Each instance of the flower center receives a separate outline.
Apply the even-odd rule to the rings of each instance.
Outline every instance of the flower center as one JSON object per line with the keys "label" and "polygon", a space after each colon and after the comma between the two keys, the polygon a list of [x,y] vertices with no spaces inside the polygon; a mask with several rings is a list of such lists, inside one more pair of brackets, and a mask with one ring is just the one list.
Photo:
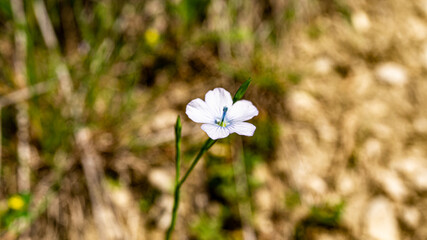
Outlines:
{"label": "flower center", "polygon": [[223,107],[223,113],[222,117],[220,121],[216,120],[215,123],[222,127],[224,127],[228,124],[227,123],[225,120],[226,113],[228,109],[228,107]]}

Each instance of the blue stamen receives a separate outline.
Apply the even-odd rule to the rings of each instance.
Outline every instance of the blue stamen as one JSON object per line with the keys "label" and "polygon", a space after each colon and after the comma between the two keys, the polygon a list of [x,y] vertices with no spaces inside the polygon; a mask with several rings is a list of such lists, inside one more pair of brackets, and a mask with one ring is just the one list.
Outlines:
{"label": "blue stamen", "polygon": [[219,124],[219,125],[224,127],[225,125],[224,121],[225,119],[226,113],[228,109],[228,107],[223,107],[223,113],[222,118]]}

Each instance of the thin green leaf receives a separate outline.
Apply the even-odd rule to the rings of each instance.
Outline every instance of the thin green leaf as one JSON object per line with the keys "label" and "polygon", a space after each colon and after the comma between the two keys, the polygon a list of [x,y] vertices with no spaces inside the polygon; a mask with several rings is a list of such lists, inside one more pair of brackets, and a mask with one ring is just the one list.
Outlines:
{"label": "thin green leaf", "polygon": [[235,94],[233,98],[233,103],[235,103],[235,102],[240,100],[241,99],[242,99],[248,88],[251,82],[251,78],[250,78],[244,82],[239,88]]}

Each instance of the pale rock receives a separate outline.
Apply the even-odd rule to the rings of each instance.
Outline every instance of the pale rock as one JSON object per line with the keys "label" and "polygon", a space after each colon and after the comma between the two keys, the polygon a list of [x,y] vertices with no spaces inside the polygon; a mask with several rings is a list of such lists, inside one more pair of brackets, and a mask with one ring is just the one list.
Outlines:
{"label": "pale rock", "polygon": [[422,64],[426,69],[427,67],[427,43],[425,43],[422,48],[420,52],[420,59]]}
{"label": "pale rock", "polygon": [[413,229],[415,229],[419,226],[421,218],[421,215],[417,208],[413,207],[403,207],[405,208],[401,209],[401,217],[403,221],[406,225],[407,226]]}
{"label": "pale rock", "polygon": [[355,94],[355,97],[359,97],[364,95],[368,93],[372,90],[373,78],[372,72],[367,69],[363,68],[361,69],[356,71],[356,73],[352,81],[349,85],[349,90],[350,92]]}
{"label": "pale rock", "polygon": [[410,38],[411,37],[416,40],[423,40],[426,38],[427,34],[427,29],[426,29],[424,21],[414,17],[410,17],[406,20],[407,22],[407,26],[409,27],[405,28],[409,31]]}
{"label": "pale rock", "polygon": [[423,134],[427,133],[427,119],[425,118],[419,117],[421,118],[416,118],[413,122],[413,124],[414,130],[418,132]]}
{"label": "pale rock", "polygon": [[272,210],[273,206],[273,200],[271,194],[269,190],[265,188],[264,188],[257,191],[256,190],[255,197],[255,201],[258,207],[263,211],[268,211]]}
{"label": "pale rock", "polygon": [[263,234],[271,234],[274,230],[274,225],[268,213],[264,212],[265,213],[259,213],[255,214],[254,219],[254,223],[257,229]]}
{"label": "pale rock", "polygon": [[424,167],[422,163],[423,159],[417,157],[413,157],[411,156],[393,162],[391,166],[401,172],[407,176],[410,176],[414,174],[419,168],[423,168]]}
{"label": "pale rock", "polygon": [[392,62],[385,62],[387,63],[383,63],[376,67],[375,72],[376,76],[380,81],[396,86],[404,86],[408,81],[408,76],[406,68],[405,69],[402,65]]}
{"label": "pale rock", "polygon": [[351,15],[351,21],[354,27],[357,31],[362,33],[367,31],[370,29],[371,25],[370,19],[366,13],[362,11],[357,11]]}
{"label": "pale rock", "polygon": [[170,128],[172,129],[176,122],[177,117],[178,113],[175,111],[170,109],[166,109],[156,114],[155,115],[151,122],[151,129],[155,131],[158,131],[166,128]]}
{"label": "pale rock", "polygon": [[376,139],[370,138],[372,139],[368,139],[362,147],[360,157],[361,155],[361,160],[365,161],[367,163],[377,160],[381,157],[383,151],[383,147],[381,142]]}
{"label": "pale rock", "polygon": [[409,193],[408,189],[406,187],[402,181],[396,173],[392,171],[384,169],[374,168],[376,169],[372,169],[372,174],[374,174],[374,178],[381,186],[386,193],[395,200],[398,201],[402,201],[406,199]]}
{"label": "pale rock", "polygon": [[427,166],[426,161],[424,158],[414,157],[408,157],[403,159],[395,161],[392,163],[392,167],[398,171],[404,174],[404,175],[418,190],[425,191],[427,190]]}
{"label": "pale rock", "polygon": [[427,15],[427,0],[418,0],[420,1],[415,1],[420,9]]}
{"label": "pale rock", "polygon": [[149,182],[155,187],[162,191],[166,192],[170,192],[173,188],[173,175],[172,175],[166,171],[160,168],[156,169],[152,169],[149,171],[148,178]]}
{"label": "pale rock", "polygon": [[330,73],[332,69],[333,64],[331,60],[329,58],[325,57],[321,57],[321,58],[316,59],[314,63],[314,71],[319,74],[322,75],[324,75]]}
{"label": "pale rock", "polygon": [[320,106],[319,102],[313,97],[309,94],[303,91],[295,91],[291,93],[290,94],[288,98],[288,104],[291,115],[296,119],[301,120],[317,120],[319,116],[321,107]]}
{"label": "pale rock", "polygon": [[176,104],[183,104],[188,102],[191,100],[187,98],[192,95],[190,94],[189,90],[191,89],[191,85],[190,87],[189,84],[181,82],[178,82],[169,87],[171,88],[170,95],[167,97],[171,100]]}
{"label": "pale rock", "polygon": [[381,123],[376,123],[378,124],[374,124],[373,123],[372,130],[376,137],[383,140],[390,140],[395,132],[392,128],[386,125]]}
{"label": "pale rock", "polygon": [[[315,180],[320,178],[316,176],[324,176],[329,171],[330,167],[331,159],[331,155],[326,151],[324,147],[319,146],[314,134],[313,135],[313,131],[308,131],[301,129],[298,134],[295,138],[298,144],[298,149],[301,153],[296,156],[291,157],[286,160],[287,167],[289,174],[290,179],[292,179],[296,185],[296,186],[310,189],[314,189],[310,185],[316,182],[320,182],[323,180],[319,181]],[[317,183],[313,185],[318,186]],[[317,192],[318,190],[313,191]]]}
{"label": "pale rock", "polygon": [[347,198],[345,207],[342,214],[341,220],[345,226],[347,226],[351,231],[356,233],[360,233],[364,230],[362,230],[363,225],[360,223],[363,222],[364,214],[365,214],[363,210],[361,209],[365,209],[369,199],[365,191],[361,191],[351,197]]}
{"label": "pale rock", "polygon": [[306,178],[305,183],[306,181],[306,187],[312,192],[319,194],[325,194],[327,190],[327,185],[323,179],[317,176],[313,176]]}
{"label": "pale rock", "polygon": [[165,210],[166,211],[161,211],[161,215],[159,216],[157,224],[158,228],[165,230],[169,227],[171,220],[171,216],[173,205],[173,200],[172,196],[166,195],[164,194],[158,201],[157,203],[160,208]]}
{"label": "pale rock", "polygon": [[124,188],[123,187],[121,188],[113,188],[111,192],[111,198],[114,203],[118,206],[124,209],[130,205],[132,200],[131,197],[131,196],[128,191]]}
{"label": "pale rock", "polygon": [[372,118],[380,118],[388,116],[390,111],[389,107],[382,101],[378,100],[373,100],[365,102],[362,106],[362,111],[364,111],[364,114],[369,115],[371,119]]}
{"label": "pale rock", "polygon": [[399,240],[400,238],[398,226],[393,206],[390,201],[383,197],[378,197],[370,202],[365,216],[364,227],[365,232],[369,239],[376,240]]}
{"label": "pale rock", "polygon": [[321,119],[320,121],[316,121],[316,128],[318,131],[320,139],[326,142],[332,143],[336,142],[337,136],[337,132],[335,128],[325,119]]}
{"label": "pale rock", "polygon": [[413,177],[413,181],[415,185],[416,185],[419,190],[423,190],[423,191],[427,190],[427,173],[426,169],[422,169],[425,171],[417,171],[417,172]]}
{"label": "pale rock", "polygon": [[356,184],[354,179],[348,174],[342,174],[341,176],[337,178],[337,189],[341,194],[346,195],[350,194],[354,191],[356,187],[355,184]]}

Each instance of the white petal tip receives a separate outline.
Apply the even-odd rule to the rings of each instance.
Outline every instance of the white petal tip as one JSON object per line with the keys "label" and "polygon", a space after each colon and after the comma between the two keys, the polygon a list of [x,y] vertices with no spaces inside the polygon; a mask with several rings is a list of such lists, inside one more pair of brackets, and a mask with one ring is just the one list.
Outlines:
{"label": "white petal tip", "polygon": [[253,136],[256,129],[256,128],[253,124],[245,122],[238,122],[229,126],[228,128],[231,134],[232,133],[236,133],[240,135],[249,136]]}
{"label": "white petal tip", "polygon": [[228,129],[217,125],[211,124],[203,124],[201,127],[203,131],[205,131],[210,138],[214,140],[215,140],[227,137],[230,133]]}

